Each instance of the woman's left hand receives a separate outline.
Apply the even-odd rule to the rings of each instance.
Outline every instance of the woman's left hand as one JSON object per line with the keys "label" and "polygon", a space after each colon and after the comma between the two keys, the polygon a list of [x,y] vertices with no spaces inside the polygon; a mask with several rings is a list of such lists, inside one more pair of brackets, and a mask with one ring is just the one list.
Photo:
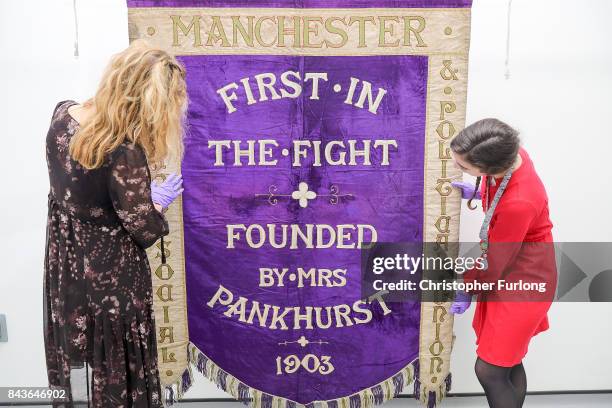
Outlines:
{"label": "woman's left hand", "polygon": [[182,176],[173,173],[166,178],[162,183],[151,183],[151,196],[153,203],[158,204],[165,210],[178,196],[183,191],[182,184]]}

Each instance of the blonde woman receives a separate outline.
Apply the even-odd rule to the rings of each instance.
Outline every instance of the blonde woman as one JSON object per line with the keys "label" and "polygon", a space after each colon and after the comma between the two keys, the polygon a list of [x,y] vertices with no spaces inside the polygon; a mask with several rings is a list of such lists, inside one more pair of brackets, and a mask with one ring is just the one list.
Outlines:
{"label": "blonde woman", "polygon": [[163,211],[182,192],[182,179],[174,174],[160,184],[151,184],[150,166],[157,169],[165,160],[180,160],[182,153],[182,139],[187,99],[184,68],[172,55],[137,40],[125,50],[113,57],[104,74],[95,96],[81,105],[71,100],[59,102],[55,107],[46,141],[46,154],[50,181],[44,283],[44,337],[49,385],[68,389],[68,403],[55,402],[54,406],[72,406],[76,380],[71,374],[79,366],[91,367],[91,402],[94,407],[162,407],[157,358],[155,322],[152,307],[152,280],[145,249],[169,232]]}

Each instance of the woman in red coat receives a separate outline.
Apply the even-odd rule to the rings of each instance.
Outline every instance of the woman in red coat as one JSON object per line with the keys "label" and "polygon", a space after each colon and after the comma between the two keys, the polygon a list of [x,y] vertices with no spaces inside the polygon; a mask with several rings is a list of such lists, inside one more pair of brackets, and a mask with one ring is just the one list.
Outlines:
{"label": "woman in red coat", "polygon": [[[486,214],[480,238],[487,269],[471,269],[462,276],[465,284],[490,283],[494,285],[492,290],[459,292],[451,308],[451,313],[462,313],[470,306],[472,294],[478,294],[478,300],[472,325],[476,333],[477,357],[474,371],[484,389],[490,408],[522,407],[526,392],[526,376],[522,361],[527,352],[530,339],[535,335],[549,328],[547,314],[554,296],[557,280],[547,194],[528,154],[520,145],[518,134],[512,127],[496,119],[484,119],[466,128],[451,141],[451,148],[456,165],[464,172],[477,177],[477,186],[464,183],[452,183],[462,190],[462,196],[471,200],[480,197]],[[502,282],[519,284],[532,283],[545,285],[545,292],[533,292],[533,287],[521,286],[509,290]],[[482,188],[477,191],[482,178]]]}

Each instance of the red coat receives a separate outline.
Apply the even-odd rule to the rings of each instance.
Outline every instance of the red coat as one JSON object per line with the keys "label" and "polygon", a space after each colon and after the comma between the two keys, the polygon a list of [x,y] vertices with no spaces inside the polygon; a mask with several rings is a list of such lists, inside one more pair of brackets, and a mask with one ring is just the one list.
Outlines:
{"label": "red coat", "polygon": [[[513,174],[496,208],[489,227],[489,238],[488,268],[484,270],[469,270],[463,277],[465,282],[483,281],[496,282],[500,279],[512,282],[545,282],[547,291],[544,295],[523,291],[515,292],[499,291],[477,292],[478,300],[472,325],[477,337],[477,356],[494,365],[509,367],[521,362],[527,352],[529,341],[535,335],[549,328],[547,313],[553,300],[557,282],[557,274],[554,257],[553,238],[551,231],[553,225],[549,219],[548,198],[544,187],[527,152],[521,148],[519,153],[523,163]],[[481,191],[488,207],[502,179],[496,178],[487,198],[484,194],[487,181],[484,177]]]}

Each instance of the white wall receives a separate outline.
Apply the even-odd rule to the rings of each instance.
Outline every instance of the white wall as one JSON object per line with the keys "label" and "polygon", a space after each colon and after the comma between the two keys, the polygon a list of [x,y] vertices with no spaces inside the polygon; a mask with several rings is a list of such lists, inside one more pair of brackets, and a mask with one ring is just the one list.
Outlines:
{"label": "white wall", "polygon": [[[605,0],[515,0],[512,13],[511,80],[504,79],[506,0],[474,0],[468,108],[468,122],[494,115],[518,127],[549,193],[555,238],[560,241],[612,241],[612,223],[607,212],[612,201],[608,164],[612,149],[610,92],[612,88],[612,48],[608,42],[608,16],[612,15],[612,2]],[[94,92],[100,75],[110,55],[127,46],[127,17],[123,0],[79,0],[80,56],[77,60],[72,56],[74,31],[71,0],[0,0],[0,105],[2,146],[0,215],[4,232],[0,238],[3,268],[0,277],[0,313],[6,313],[9,327],[9,343],[0,343],[0,386],[47,385],[42,337],[42,274],[48,181],[44,153],[44,140],[53,107],[61,99],[83,100]],[[525,362],[531,390],[612,389],[609,367],[612,362],[612,304],[572,304],[554,304],[550,313],[551,330],[535,337]],[[475,353],[470,311],[456,319],[457,342],[453,358],[454,392],[475,392],[481,390],[472,369]],[[482,213],[463,209],[461,238],[465,241],[475,241]],[[210,383],[200,378],[186,396],[191,398],[225,396]],[[603,267],[603,259],[589,259],[589,267]]]}
{"label": "white wall", "polygon": [[[612,2],[604,0],[588,0],[577,3],[567,0],[513,0],[511,17],[510,80],[505,79],[507,0],[474,0],[467,112],[467,123],[483,118],[495,116],[517,127],[548,192],[555,240],[560,242],[587,241],[612,241],[612,220],[605,215],[612,207],[611,178],[607,167],[612,149],[612,129],[601,124],[612,116],[612,107],[607,96],[612,89],[612,77],[608,68],[612,62],[612,46],[608,42],[606,17],[612,14]],[[612,378],[605,367],[612,362],[612,350],[600,346],[612,343],[612,304],[554,303],[549,314],[550,330],[534,337],[524,363],[527,371],[529,390],[612,389]],[[451,364],[455,372],[468,372],[473,366],[475,337],[471,328],[472,310],[455,320],[456,347]],[[460,240],[469,242],[477,239],[482,211],[469,211],[463,206]],[[591,259],[575,259],[579,266],[600,271],[612,265],[610,254],[602,254]],[[474,375],[454,375],[453,392],[476,391],[479,385]],[[583,282],[573,291],[584,291],[589,282]]]}

